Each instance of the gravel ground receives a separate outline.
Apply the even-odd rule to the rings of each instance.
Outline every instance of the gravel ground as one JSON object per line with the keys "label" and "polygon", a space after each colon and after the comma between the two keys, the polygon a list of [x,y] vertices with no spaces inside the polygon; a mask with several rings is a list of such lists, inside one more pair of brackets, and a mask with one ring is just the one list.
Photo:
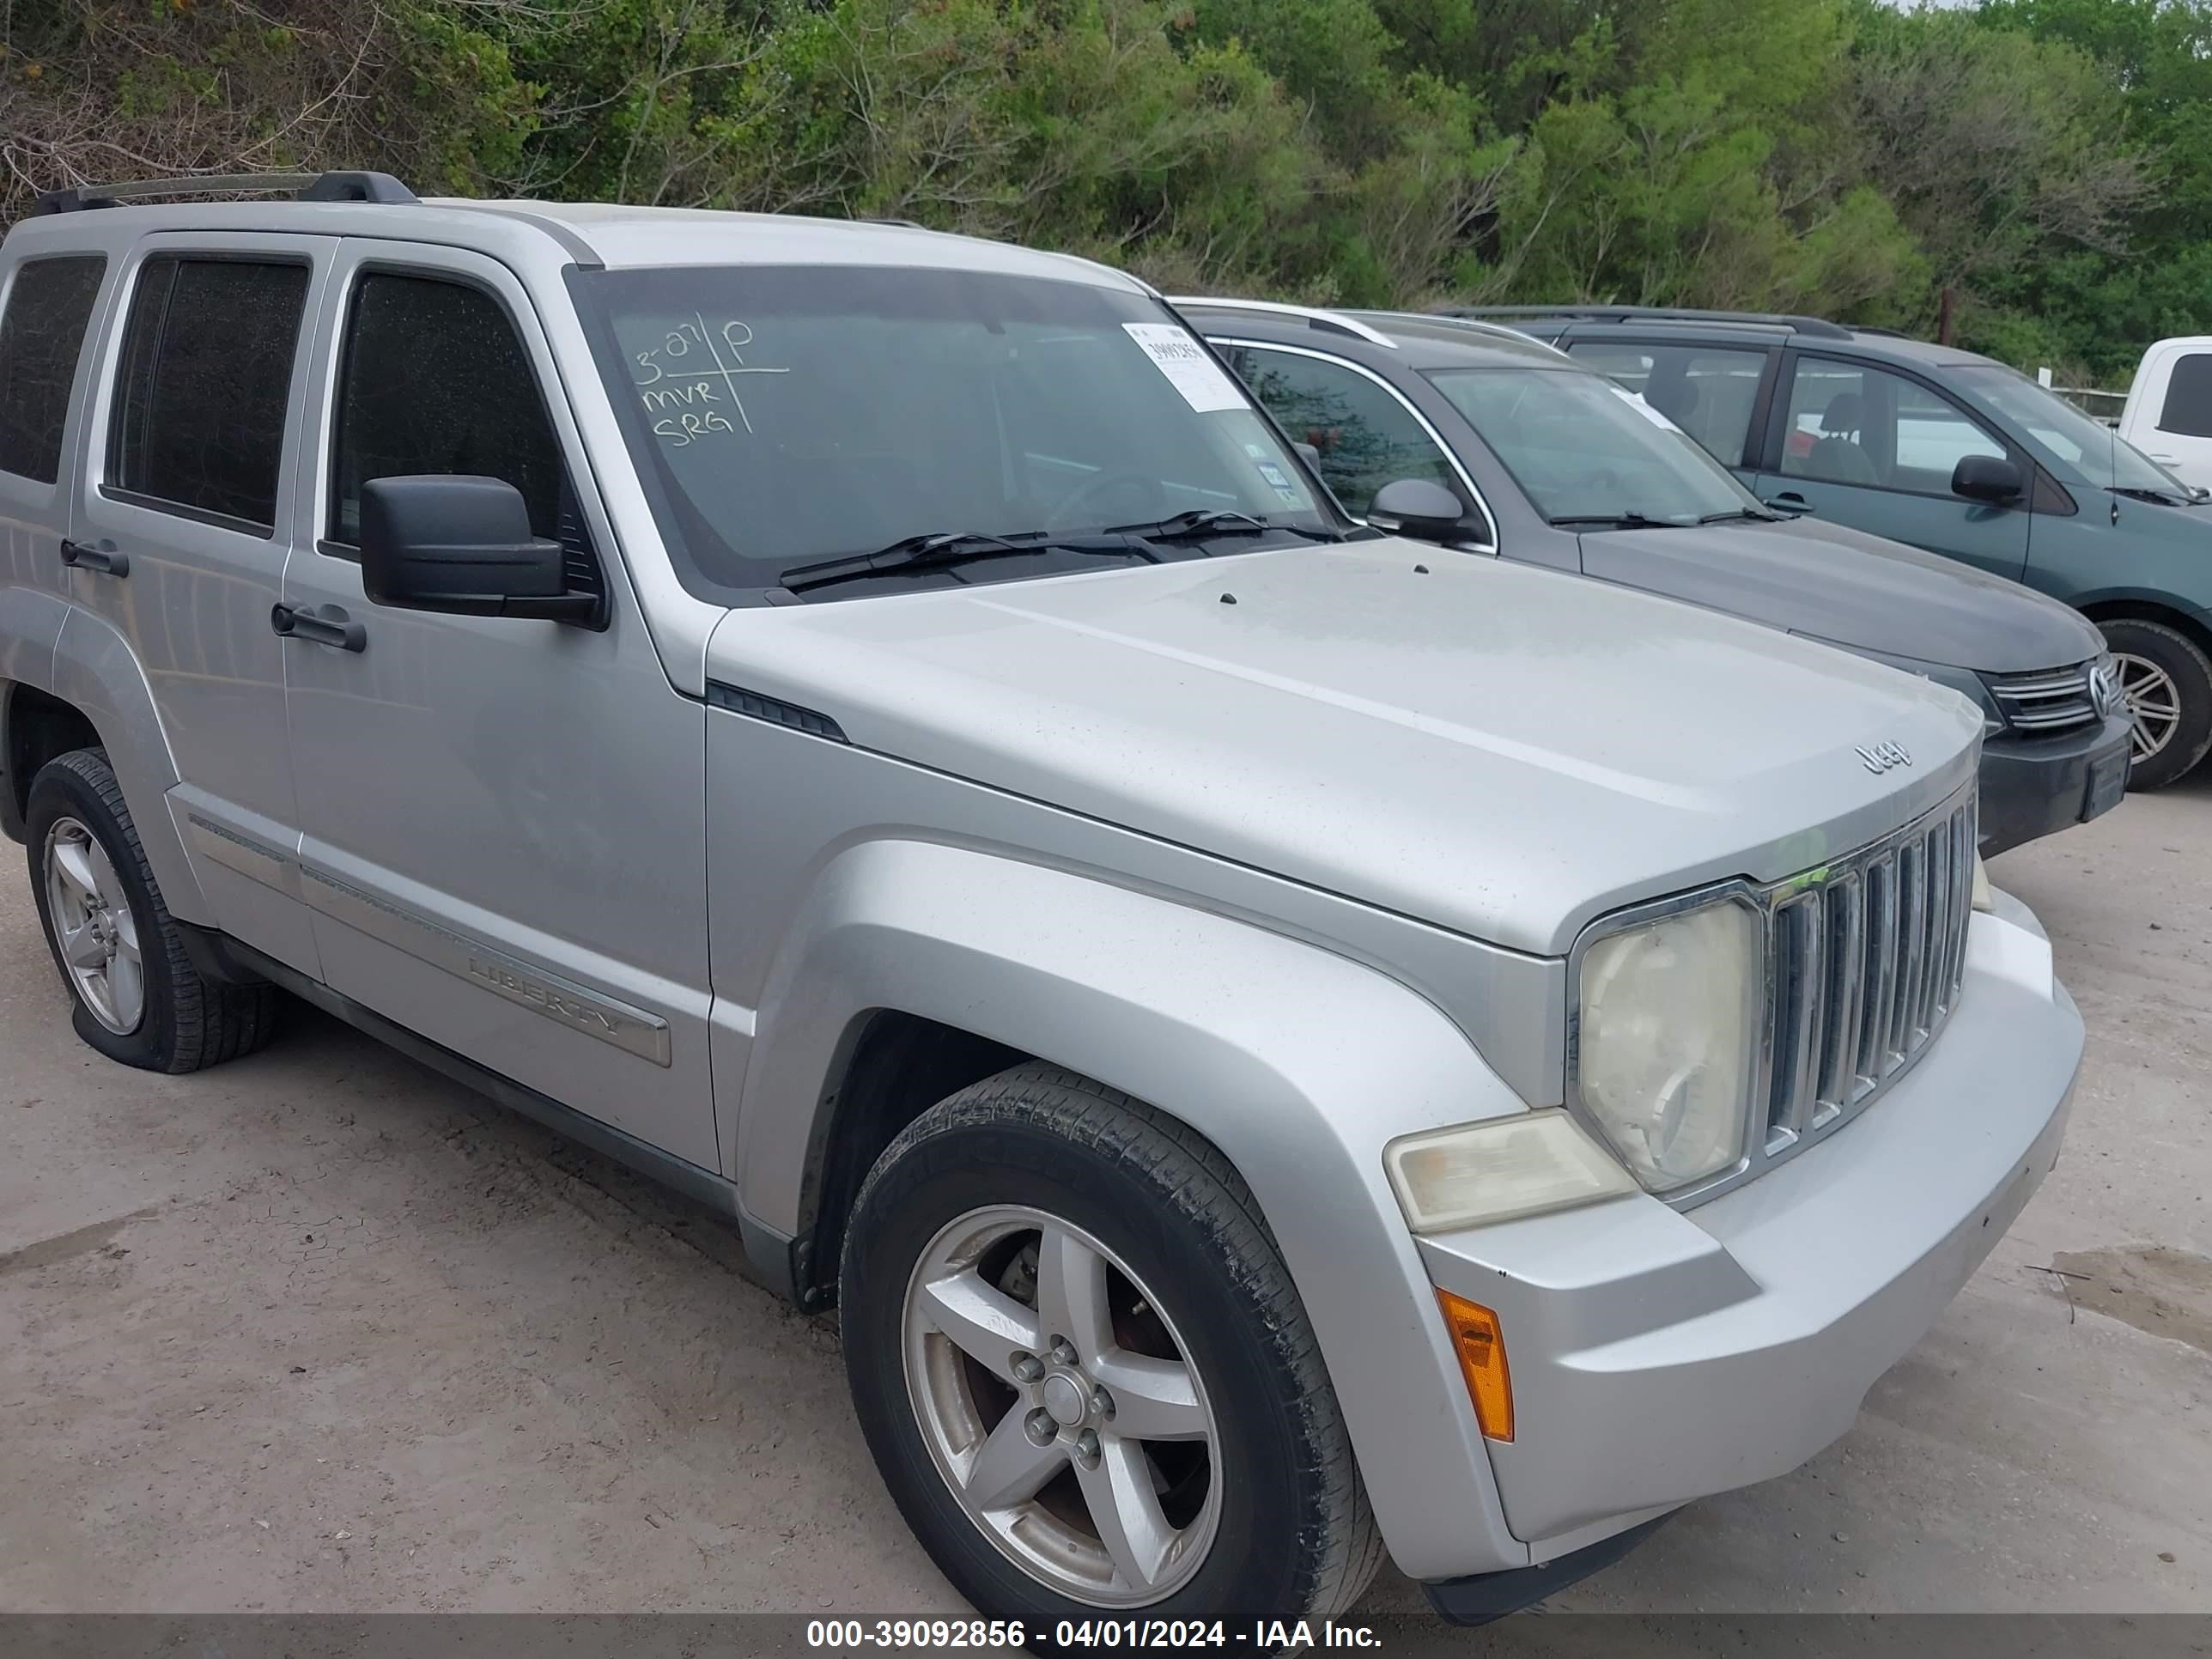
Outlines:
{"label": "gravel ground", "polygon": [[[161,1079],[108,1065],[76,1042],[21,876],[0,885],[0,1611],[680,1610],[948,1613],[960,1604],[904,1529],[866,1458],[847,1406],[832,1327],[789,1313],[737,1274],[735,1238],[717,1223],[303,1007],[269,1052],[191,1079]],[[1933,1333],[1876,1387],[1847,1438],[1793,1476],[1693,1506],[1624,1563],[1554,1600],[1553,1607],[1644,1611],[2212,1610],[2212,769],[2191,782],[1998,860],[1992,874],[2042,915],[2091,1035],[2068,1150],[2051,1179]],[[1418,1589],[1386,1571],[1364,1611],[1412,1629],[1425,1617]],[[1527,1620],[1490,1633],[1497,1646],[1526,1645]]]}

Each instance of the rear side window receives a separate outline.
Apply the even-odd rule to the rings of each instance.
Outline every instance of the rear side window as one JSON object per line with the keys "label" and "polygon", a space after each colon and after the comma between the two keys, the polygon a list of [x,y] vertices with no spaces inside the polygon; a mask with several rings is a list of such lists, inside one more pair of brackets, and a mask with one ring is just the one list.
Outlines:
{"label": "rear side window", "polygon": [[2179,357],[2174,365],[2158,425],[2160,430],[2179,435],[2212,437],[2212,354],[2193,353]]}
{"label": "rear side window", "polygon": [[57,478],[68,406],[76,369],[106,264],[104,255],[53,258],[26,262],[17,269],[0,317],[0,471],[52,484]]}
{"label": "rear side window", "polygon": [[168,510],[268,532],[272,529],[289,388],[310,272],[305,264],[162,254],[142,265],[130,315],[108,455],[109,489]]}
{"label": "rear side window", "polygon": [[529,359],[501,304],[483,290],[454,282],[374,270],[362,276],[356,291],[345,349],[336,435],[330,540],[350,547],[358,543],[361,487],[368,481],[388,476],[459,474],[498,477],[515,486],[527,504],[535,535],[567,541],[562,520],[566,469]]}

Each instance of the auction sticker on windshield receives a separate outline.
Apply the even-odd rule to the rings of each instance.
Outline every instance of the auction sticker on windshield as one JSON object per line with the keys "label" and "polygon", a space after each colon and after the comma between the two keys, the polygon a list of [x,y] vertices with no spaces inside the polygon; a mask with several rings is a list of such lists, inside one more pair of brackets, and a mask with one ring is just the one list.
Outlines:
{"label": "auction sticker on windshield", "polygon": [[1176,325],[1125,323],[1121,326],[1146,353],[1194,410],[1203,412],[1249,408],[1247,399],[1223,369],[1186,330]]}
{"label": "auction sticker on windshield", "polygon": [[1636,392],[1616,385],[1608,388],[1653,424],[1668,432],[1677,432],[1681,429],[1664,414]]}

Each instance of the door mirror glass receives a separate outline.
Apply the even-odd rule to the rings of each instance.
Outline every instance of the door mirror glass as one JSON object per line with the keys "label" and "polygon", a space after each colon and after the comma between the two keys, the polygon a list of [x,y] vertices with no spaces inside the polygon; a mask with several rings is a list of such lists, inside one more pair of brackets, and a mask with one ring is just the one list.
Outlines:
{"label": "door mirror glass", "polygon": [[599,617],[597,596],[567,592],[564,550],[560,542],[533,534],[526,499],[515,486],[501,479],[470,475],[434,474],[386,477],[367,481],[360,489],[360,546],[363,592],[376,605],[453,614],[537,618],[590,624]]}
{"label": "door mirror glass", "polygon": [[1951,487],[1954,494],[1967,499],[1995,504],[2008,503],[2022,495],[2027,483],[2018,464],[2004,457],[1973,454],[1960,458],[1953,471]]}
{"label": "door mirror glass", "polygon": [[1367,516],[1374,528],[1415,538],[1440,542],[1461,541],[1476,534],[1464,523],[1465,513],[1456,495],[1441,485],[1425,478],[1408,477],[1386,483],[1374,494]]}

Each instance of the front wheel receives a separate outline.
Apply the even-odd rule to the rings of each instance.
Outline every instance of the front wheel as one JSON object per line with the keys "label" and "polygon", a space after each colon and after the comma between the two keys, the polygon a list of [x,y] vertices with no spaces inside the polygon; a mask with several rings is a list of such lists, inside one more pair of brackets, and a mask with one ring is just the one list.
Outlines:
{"label": "front wheel", "polygon": [[862,1429],[901,1511],[950,1581],[989,1617],[1019,1619],[1042,1640],[1060,1620],[1126,1614],[1198,1620],[1335,1616],[1356,1601],[1379,1565],[1382,1551],[1337,1404],[1295,1290],[1248,1192],[1219,1153],[1186,1128],[1085,1079],[1031,1064],[974,1085],[927,1112],[893,1141],[863,1184],[848,1233],[839,1282],[847,1371]]}
{"label": "front wheel", "polygon": [[2135,618],[2118,618],[2100,624],[2115,660],[2119,684],[2134,724],[2130,787],[2148,791],[2172,783],[2192,769],[2212,747],[2212,661],[2191,637],[2164,623]]}

